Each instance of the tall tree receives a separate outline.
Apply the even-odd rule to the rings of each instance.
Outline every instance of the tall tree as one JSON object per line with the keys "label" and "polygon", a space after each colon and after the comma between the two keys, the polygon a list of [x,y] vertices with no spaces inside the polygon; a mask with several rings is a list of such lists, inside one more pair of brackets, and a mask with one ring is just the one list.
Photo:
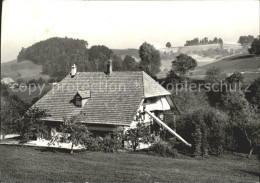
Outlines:
{"label": "tall tree", "polygon": [[254,41],[254,37],[251,35],[247,35],[249,36],[240,36],[238,42],[239,43],[245,48],[248,48],[252,43]]}
{"label": "tall tree", "polygon": [[260,38],[256,39],[254,39],[254,40],[251,45],[251,46],[248,50],[249,53],[251,54],[255,54],[256,56],[260,56]]}
{"label": "tall tree", "polygon": [[233,126],[238,129],[243,136],[246,140],[248,144],[249,149],[248,152],[248,157],[250,157],[254,149],[258,144],[258,140],[260,136],[260,118],[259,114],[257,114],[255,110],[249,103],[246,99],[243,91],[238,91],[234,92],[229,91],[222,93],[220,99],[221,103],[220,108],[228,113],[230,117],[230,120]]}
{"label": "tall tree", "polygon": [[213,40],[213,43],[216,44],[218,43],[218,40],[216,36]]}
{"label": "tall tree", "polygon": [[132,56],[128,55],[126,55],[123,61],[123,70],[128,71],[134,71],[138,70],[138,65],[134,58]]}
{"label": "tall tree", "polygon": [[218,42],[220,45],[220,49],[223,50],[223,41],[220,37],[218,40]]}
{"label": "tall tree", "polygon": [[172,68],[174,72],[179,73],[181,77],[184,77],[187,72],[194,69],[197,65],[197,61],[191,57],[185,54],[181,54],[175,58],[177,59],[173,61],[172,64]]}
{"label": "tall tree", "polygon": [[145,71],[152,74],[152,75],[156,75],[160,70],[161,62],[160,54],[158,50],[156,50],[154,46],[146,42],[142,44],[139,49],[139,55],[141,59],[140,64],[141,68]]}
{"label": "tall tree", "polygon": [[207,93],[208,99],[211,105],[215,107],[218,105],[220,96],[221,96],[221,92],[225,86],[226,85],[222,85],[222,83],[225,83],[226,74],[221,70],[221,68],[213,66],[214,67],[209,68],[206,72],[205,81],[207,85],[209,85]]}
{"label": "tall tree", "polygon": [[104,65],[107,60],[108,59],[112,56],[113,52],[107,47],[103,45],[94,45],[96,46],[92,46],[89,51],[89,60],[92,64],[93,70],[96,71],[104,71]]}

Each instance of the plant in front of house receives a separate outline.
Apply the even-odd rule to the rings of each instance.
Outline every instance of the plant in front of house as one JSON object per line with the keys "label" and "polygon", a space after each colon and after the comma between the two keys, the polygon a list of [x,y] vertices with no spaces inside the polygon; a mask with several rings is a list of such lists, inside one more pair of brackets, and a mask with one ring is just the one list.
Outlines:
{"label": "plant in front of house", "polygon": [[163,140],[159,141],[158,141],[153,144],[153,145],[148,148],[148,154],[159,155],[159,156],[168,157],[178,158],[180,156],[177,151],[174,147],[173,145],[168,142],[162,141]]}
{"label": "plant in front of house", "polygon": [[63,138],[66,140],[67,139],[72,143],[70,152],[72,155],[75,146],[82,145],[84,145],[86,141],[90,138],[91,133],[90,133],[85,125],[81,123],[82,120],[80,116],[78,115],[79,116],[74,116],[70,118],[64,118],[64,123],[62,127]]}
{"label": "plant in front of house", "polygon": [[131,128],[126,131],[125,138],[126,140],[131,142],[131,146],[133,149],[133,151],[136,151],[137,147],[139,146],[141,141],[144,143],[148,143],[150,141],[151,137],[150,129],[150,125],[145,124],[142,119],[142,114],[140,113],[139,112],[136,116],[136,122],[137,120],[136,128]]}
{"label": "plant in front of house", "polygon": [[42,136],[47,134],[47,129],[42,120],[41,122],[41,119],[48,116],[46,112],[46,110],[38,109],[40,108],[32,107],[34,108],[30,108],[24,115],[22,119],[18,120],[17,129],[18,134],[19,132],[20,138],[20,142],[22,145],[35,137],[38,138],[36,137]]}
{"label": "plant in front of house", "polygon": [[141,141],[144,143],[148,143],[150,139],[150,130],[149,126],[146,126],[145,123],[141,122],[138,122],[136,128],[134,128],[127,130],[126,135],[126,140],[130,141],[131,142],[131,146],[133,149],[133,151],[136,151],[137,147],[139,146]]}

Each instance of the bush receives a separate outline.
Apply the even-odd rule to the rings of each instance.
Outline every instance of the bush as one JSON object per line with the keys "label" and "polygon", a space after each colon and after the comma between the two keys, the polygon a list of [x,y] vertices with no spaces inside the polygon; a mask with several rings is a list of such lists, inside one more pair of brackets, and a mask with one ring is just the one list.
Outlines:
{"label": "bush", "polygon": [[198,110],[191,113],[185,115],[177,121],[177,125],[178,133],[186,140],[192,144],[192,148],[188,151],[195,156],[200,156],[200,155],[204,156],[208,155],[208,150],[210,154],[218,155],[223,152],[226,146],[226,136],[227,120],[226,116],[219,112],[210,108],[209,110]]}
{"label": "bush", "polygon": [[90,138],[84,141],[86,142],[84,144],[87,150],[92,151],[100,151],[102,150],[101,145],[101,140],[98,138]]}
{"label": "bush", "polygon": [[165,157],[172,157],[176,158],[180,156],[179,155],[177,151],[174,147],[174,146],[169,144],[169,143],[162,141],[158,141],[148,148],[148,152],[149,154],[158,155]]}
{"label": "bush", "polygon": [[122,132],[118,131],[111,133],[111,138],[109,137],[104,138],[98,137],[100,138],[95,138],[91,137],[84,141],[84,144],[87,150],[92,151],[97,151],[114,152],[118,152],[118,151],[122,146],[122,141],[123,135],[122,137]]}
{"label": "bush", "polygon": [[118,151],[122,146],[122,141],[119,139],[106,138],[100,141],[100,146],[103,151],[108,152],[118,152]]}

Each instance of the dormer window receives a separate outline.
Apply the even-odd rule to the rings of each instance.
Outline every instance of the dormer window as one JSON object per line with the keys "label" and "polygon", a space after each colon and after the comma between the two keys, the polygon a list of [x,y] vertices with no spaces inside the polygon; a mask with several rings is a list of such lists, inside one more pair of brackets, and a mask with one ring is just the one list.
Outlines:
{"label": "dormer window", "polygon": [[84,107],[85,104],[90,97],[90,90],[86,90],[88,91],[78,91],[74,97],[75,103],[76,106],[79,107]]}
{"label": "dormer window", "polygon": [[80,96],[76,96],[75,98],[75,102],[76,106],[81,107],[82,105],[82,98]]}

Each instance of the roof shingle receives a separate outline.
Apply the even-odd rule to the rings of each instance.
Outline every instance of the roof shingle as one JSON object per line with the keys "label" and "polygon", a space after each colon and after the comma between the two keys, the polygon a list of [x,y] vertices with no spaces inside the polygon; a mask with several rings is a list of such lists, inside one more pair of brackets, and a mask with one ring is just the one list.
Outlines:
{"label": "roof shingle", "polygon": [[[73,78],[68,74],[59,84],[55,85],[51,91],[50,91],[37,102],[33,106],[48,110],[46,111],[52,116],[45,119],[47,120],[54,121],[63,121],[63,117],[70,117],[81,113],[87,123],[109,124],[120,125],[130,125],[136,113],[142,99],[145,98],[166,95],[170,95],[170,93],[161,86],[143,71],[130,71],[128,72],[114,72],[109,76],[102,72],[78,72]],[[88,96],[91,92],[91,96],[85,104],[84,107],[78,107],[74,105],[72,101],[75,94],[80,91],[80,95]]]}

